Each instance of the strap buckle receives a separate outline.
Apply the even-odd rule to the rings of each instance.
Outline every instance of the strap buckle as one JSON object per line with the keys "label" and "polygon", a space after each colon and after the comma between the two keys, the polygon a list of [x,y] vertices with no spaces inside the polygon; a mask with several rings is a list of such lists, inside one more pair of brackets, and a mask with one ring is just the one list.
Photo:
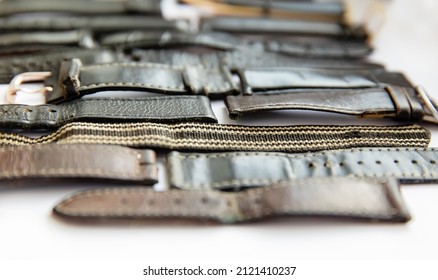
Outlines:
{"label": "strap buckle", "polygon": [[415,89],[423,104],[427,108],[430,113],[431,114],[425,114],[423,118],[424,121],[430,122],[436,124],[438,124],[438,113],[437,106],[438,108],[436,101],[431,98],[427,93],[423,87],[419,86],[418,85]]}
{"label": "strap buckle", "polygon": [[21,86],[23,83],[30,82],[43,82],[52,75],[52,72],[46,71],[48,72],[28,72],[22,73],[14,77],[9,84],[6,93],[6,99],[9,104],[15,104],[15,98],[18,91],[22,91],[28,93],[39,93],[46,94],[53,91],[53,87],[48,86],[44,86],[37,89],[33,89],[25,88]]}

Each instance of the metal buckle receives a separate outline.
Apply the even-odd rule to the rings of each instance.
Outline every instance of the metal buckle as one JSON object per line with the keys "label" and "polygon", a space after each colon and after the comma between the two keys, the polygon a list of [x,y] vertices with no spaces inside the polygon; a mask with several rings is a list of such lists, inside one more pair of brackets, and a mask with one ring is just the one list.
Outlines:
{"label": "metal buckle", "polygon": [[53,87],[47,86],[42,87],[34,90],[21,87],[21,84],[28,82],[39,82],[37,81],[43,82],[53,74],[47,71],[48,72],[28,72],[22,73],[14,77],[11,81],[8,87],[6,92],[6,96],[7,102],[11,104],[15,104],[15,98],[18,91],[22,91],[28,93],[41,93],[45,94],[53,91]]}
{"label": "metal buckle", "polygon": [[427,93],[423,87],[417,86],[415,89],[425,106],[430,112],[433,115],[428,115],[426,114],[423,118],[424,121],[430,122],[436,124],[438,124],[438,115],[437,104]]}

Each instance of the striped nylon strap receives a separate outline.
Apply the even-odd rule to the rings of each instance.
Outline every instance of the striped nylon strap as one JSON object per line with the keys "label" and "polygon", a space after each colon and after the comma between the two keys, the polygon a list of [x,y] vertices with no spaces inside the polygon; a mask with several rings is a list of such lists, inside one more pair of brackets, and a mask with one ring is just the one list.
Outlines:
{"label": "striped nylon strap", "polygon": [[124,145],[122,146],[157,148],[169,150],[204,151],[263,151],[298,152],[357,147],[426,147],[430,141],[430,132],[418,125],[396,126],[319,126],[315,125],[295,126],[271,126],[263,127],[232,125],[189,123],[169,124],[147,123],[133,123],[103,124],[79,122],[65,125],[49,135],[33,138],[16,134],[0,132],[0,146],[12,146],[55,143],[78,143]]}

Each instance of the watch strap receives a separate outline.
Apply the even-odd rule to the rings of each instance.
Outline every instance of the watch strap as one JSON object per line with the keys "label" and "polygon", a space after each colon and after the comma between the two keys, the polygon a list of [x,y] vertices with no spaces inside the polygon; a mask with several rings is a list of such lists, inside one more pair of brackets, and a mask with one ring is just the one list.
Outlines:
{"label": "watch strap", "polygon": [[179,96],[171,97],[163,96],[161,97],[150,97],[138,99],[109,98],[87,99],[83,99],[75,100],[57,105],[50,104],[33,106],[16,104],[12,105],[0,105],[0,128],[6,128],[35,129],[39,128],[50,129],[59,127],[68,123],[81,121],[104,122],[188,122],[218,122],[211,108],[209,99],[204,96]]}
{"label": "watch strap", "polygon": [[105,145],[93,145],[71,144],[65,145],[51,144],[49,145],[40,145],[16,147],[8,147],[0,148],[0,180],[32,179],[39,178],[87,178],[134,182],[142,184],[152,184],[157,182],[157,166],[155,157],[155,153],[151,150],[136,150],[124,147]]}
{"label": "watch strap", "polygon": [[294,109],[307,110],[322,111],[352,115],[363,117],[371,116],[374,117],[390,117],[398,120],[409,121],[418,121],[423,119],[425,115],[432,115],[432,113],[423,105],[424,101],[416,89],[389,85],[384,88],[353,89],[323,90],[317,90],[311,89],[275,94],[259,94],[232,96],[226,97],[226,104],[231,118],[237,118],[253,112],[277,110],[296,110]]}
{"label": "watch strap", "polygon": [[134,147],[158,148],[168,150],[203,151],[267,151],[300,152],[357,147],[427,147],[430,140],[430,132],[419,126],[316,126],[266,126],[268,127],[195,123],[162,124],[156,123],[87,123],[75,122],[63,126],[53,133],[35,138],[0,131],[0,146],[12,146],[55,143],[86,143],[120,145]]}
{"label": "watch strap", "polygon": [[156,192],[151,189],[141,188],[109,188],[85,191],[77,193],[64,200],[54,207],[54,213],[66,218],[89,219],[182,219],[211,220],[222,223],[229,223],[246,222],[277,217],[314,216],[322,216],[367,219],[375,221],[400,222],[406,222],[411,219],[403,200],[396,180],[389,178],[381,181],[350,178],[331,178],[326,180],[313,179],[284,182],[265,187],[235,192],[224,192],[208,190],[189,191],[183,190],[171,190],[163,192]]}
{"label": "watch strap", "polygon": [[151,0],[135,0],[113,1],[98,1],[94,0],[90,1],[85,0],[69,1],[64,1],[42,0],[37,1],[29,0],[15,0],[13,1],[4,1],[0,2],[0,16],[5,16],[23,13],[48,12],[52,12],[84,14],[101,14],[99,15],[123,14],[131,12],[139,13],[158,14],[161,12],[159,1]]}
{"label": "watch strap", "polygon": [[99,64],[124,61],[121,53],[108,49],[101,48],[97,49],[63,48],[59,50],[53,50],[30,54],[14,55],[2,58],[2,64],[0,64],[0,83],[9,83],[15,76],[25,72],[46,71],[53,71],[59,69],[63,60],[77,58],[79,58],[83,64]]}
{"label": "watch strap", "polygon": [[351,149],[322,151],[313,153],[292,154],[278,153],[249,152],[231,153],[186,153],[173,152],[169,154],[167,160],[170,180],[170,184],[174,187],[182,189],[232,189],[247,188],[263,186],[291,180],[310,178],[351,177],[362,178],[378,178],[395,177],[404,183],[427,182],[434,182],[438,180],[438,149],[429,148],[357,148]]}
{"label": "watch strap", "polygon": [[236,93],[238,89],[234,82],[228,69],[223,68],[217,69],[206,69],[201,67],[189,66],[185,67],[160,64],[147,63],[125,62],[92,65],[84,67],[79,59],[73,59],[62,63],[59,77],[53,74],[50,79],[46,81],[46,85],[50,85],[55,89],[48,93],[46,97],[47,102],[52,103],[57,103],[80,97],[80,96],[106,90],[128,90],[156,92],[170,94],[198,94],[216,96],[223,96],[229,94]]}

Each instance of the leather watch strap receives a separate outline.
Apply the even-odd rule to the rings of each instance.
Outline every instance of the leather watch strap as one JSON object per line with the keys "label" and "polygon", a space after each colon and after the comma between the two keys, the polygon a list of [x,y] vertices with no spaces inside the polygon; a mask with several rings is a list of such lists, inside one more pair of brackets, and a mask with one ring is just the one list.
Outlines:
{"label": "leather watch strap", "polygon": [[49,85],[55,89],[48,93],[46,97],[47,102],[52,103],[57,103],[100,91],[109,90],[124,90],[149,91],[172,94],[199,94],[215,96],[221,96],[237,92],[237,85],[233,82],[230,71],[226,68],[214,69],[206,69],[201,67],[189,66],[186,67],[161,64],[145,63],[125,62],[83,66],[79,59],[73,59],[70,61],[64,61],[61,66],[59,76],[54,74],[46,81],[46,85]]}
{"label": "leather watch strap", "polygon": [[157,182],[157,166],[155,160],[155,153],[151,150],[136,150],[124,147],[105,145],[80,145],[82,144],[64,145],[52,144],[50,145],[42,145],[15,147],[0,148],[0,180],[32,179],[33,178],[88,178],[112,180],[141,183],[142,184],[152,184]]}
{"label": "leather watch strap", "polygon": [[84,14],[123,14],[131,12],[140,13],[151,13],[156,14],[161,12],[160,6],[160,2],[155,0],[133,0],[111,1],[82,0],[70,1],[38,0],[40,1],[26,0],[16,0],[12,1],[0,1],[0,16],[12,15],[20,13],[45,12],[58,12]]}
{"label": "leather watch strap", "polygon": [[410,220],[410,216],[402,198],[396,179],[387,179],[382,181],[347,178],[331,178],[323,180],[303,180],[284,182],[267,187],[247,190],[239,192],[199,191],[172,190],[164,192],[155,192],[151,189],[137,188],[100,189],[80,192],[62,201],[54,208],[54,212],[62,217],[83,219],[87,218],[102,219],[182,219],[211,220],[223,223],[245,222],[275,217],[294,216],[331,216],[349,218],[371,219],[377,221],[406,222]]}
{"label": "leather watch strap", "polygon": [[165,96],[163,97],[150,97],[139,99],[105,98],[75,100],[58,105],[40,105],[36,106],[22,105],[0,105],[0,128],[19,128],[24,129],[47,128],[56,128],[68,123],[79,121],[106,122],[137,122],[141,121],[162,122],[218,122],[211,108],[209,99],[204,96],[181,96],[169,97]]}
{"label": "leather watch strap", "polygon": [[47,30],[69,30],[84,29],[91,30],[95,33],[104,32],[113,32],[123,30],[132,30],[141,29],[166,31],[167,30],[177,30],[182,27],[185,27],[182,22],[174,21],[169,21],[157,16],[148,16],[150,17],[131,15],[117,15],[95,16],[78,16],[66,15],[51,17],[47,17],[47,15],[41,15],[37,14],[29,17],[12,17],[0,18],[0,30],[9,31],[17,31],[21,30],[26,31]]}
{"label": "leather watch strap", "polygon": [[184,153],[173,152],[168,155],[168,169],[170,173],[170,184],[174,187],[182,189],[227,189],[264,186],[285,181],[308,178],[352,177],[361,178],[376,178],[395,177],[404,183],[425,182],[433,182],[438,181],[438,149],[392,148],[357,148],[342,150],[331,150],[312,153],[292,154],[254,152],[238,153],[212,153],[208,154]]}
{"label": "leather watch strap", "polygon": [[54,133],[36,138],[32,138],[16,134],[0,132],[0,146],[42,144],[58,142],[63,143],[85,143],[122,145],[133,147],[142,147],[157,148],[170,150],[205,151],[266,151],[303,152],[319,150],[355,147],[427,147],[430,140],[430,132],[419,126],[392,126],[388,127],[376,126],[281,126],[265,127],[193,123],[166,124],[150,123],[123,123],[119,124],[77,123],[72,123],[63,126]]}
{"label": "leather watch strap", "polygon": [[292,109],[323,111],[346,114],[364,117],[370,116],[375,117],[390,117],[398,120],[411,121],[419,121],[425,119],[428,121],[435,118],[434,113],[435,109],[433,104],[430,109],[425,105],[429,98],[425,93],[420,92],[420,88],[416,89],[396,86],[386,86],[385,88],[353,89],[323,90],[318,90],[310,89],[287,93],[271,94],[256,94],[250,95],[230,96],[226,98],[226,104],[231,118],[237,118],[249,113],[261,111]]}
{"label": "leather watch strap", "polygon": [[144,50],[136,49],[132,51],[132,55],[136,60],[146,62],[159,63],[182,66],[189,65],[202,65],[205,67],[221,67],[225,66],[232,70],[236,70],[251,67],[289,67],[299,65],[303,68],[310,68],[351,69],[378,72],[384,72],[383,66],[378,64],[360,61],[356,61],[333,59],[322,59],[302,57],[293,57],[286,55],[274,53],[255,51],[234,51],[214,52],[202,54],[194,54],[187,52],[175,50]]}
{"label": "leather watch strap", "polygon": [[363,29],[359,28],[354,28],[334,22],[303,21],[282,19],[260,18],[219,17],[214,17],[216,18],[205,19],[202,24],[201,30],[208,32],[209,31],[215,31],[236,33],[276,34],[319,36],[326,36],[342,38],[365,39],[367,35]]}
{"label": "leather watch strap", "polygon": [[53,50],[39,53],[2,57],[2,62],[0,65],[0,83],[9,83],[15,76],[25,72],[43,71],[47,71],[60,68],[62,60],[69,59],[78,58],[85,64],[99,64],[124,61],[121,53],[111,50],[102,48],[96,49],[63,48],[60,50]]}

